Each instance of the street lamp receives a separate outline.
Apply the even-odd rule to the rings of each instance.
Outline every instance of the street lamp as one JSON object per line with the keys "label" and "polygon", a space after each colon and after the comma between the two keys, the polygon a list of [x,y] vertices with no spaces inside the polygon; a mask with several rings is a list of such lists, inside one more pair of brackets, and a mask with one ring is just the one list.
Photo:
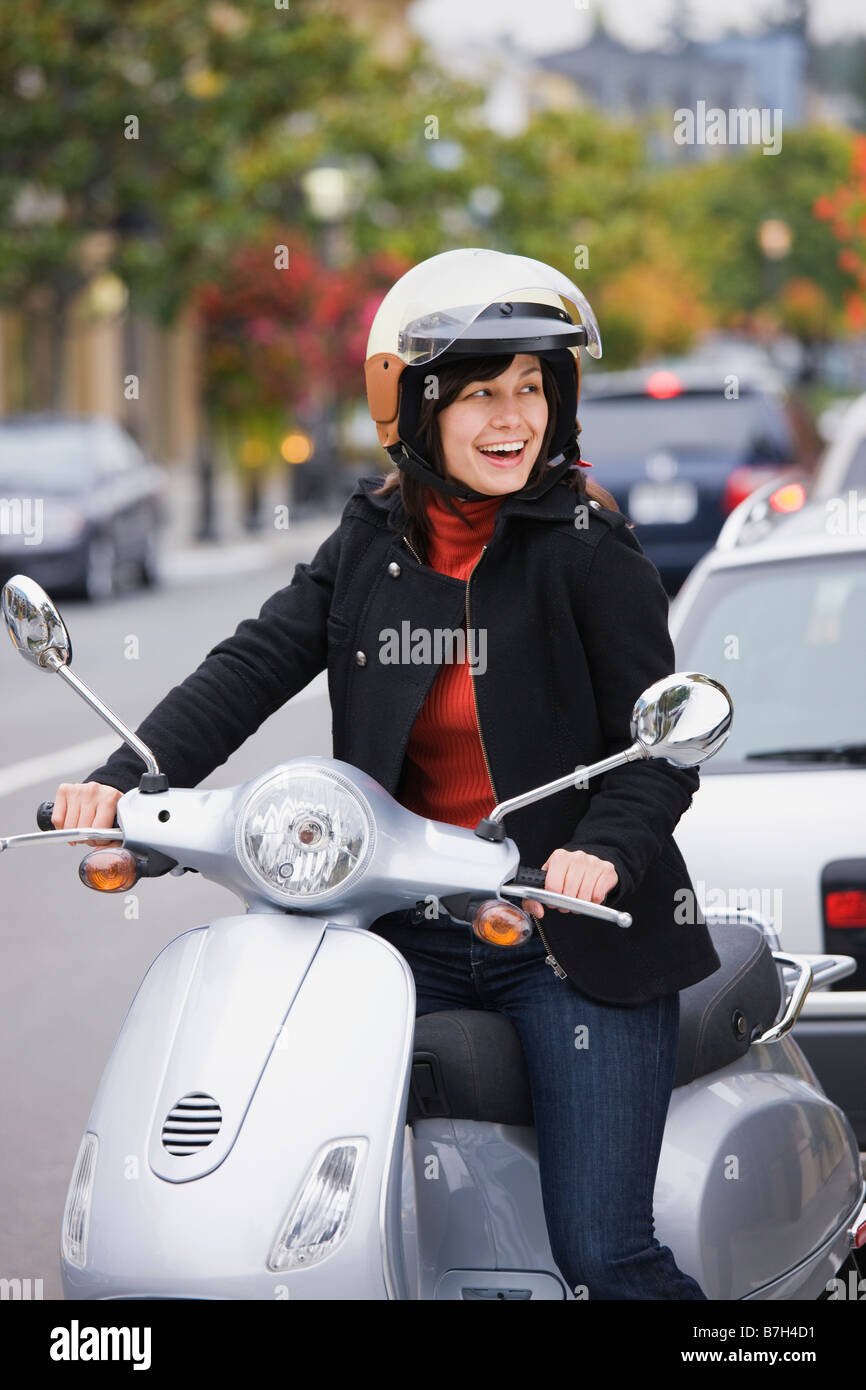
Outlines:
{"label": "street lamp", "polygon": [[792,243],[792,234],[790,226],[783,219],[773,218],[767,218],[760,224],[758,238],[761,249],[766,257],[771,260],[779,260],[784,258],[790,250]]}
{"label": "street lamp", "polygon": [[781,263],[790,252],[793,239],[792,231],[788,223],[779,218],[771,217],[763,220],[759,225],[757,240],[764,259],[764,293],[767,299],[772,298],[779,290],[781,283]]}
{"label": "street lamp", "polygon": [[[328,161],[307,170],[300,180],[311,217],[321,226],[321,259],[325,268],[336,268],[345,258],[345,221],[357,205],[360,181],[357,171],[344,162]],[[291,466],[293,500],[303,503],[322,500],[337,468],[335,397],[328,380],[319,383],[317,418],[313,425],[314,445],[310,461],[295,462]]]}
{"label": "street lamp", "polygon": [[336,224],[343,220],[352,208],[352,175],[345,165],[334,163],[315,166],[301,176],[301,182],[311,213],[315,219],[326,224]]}

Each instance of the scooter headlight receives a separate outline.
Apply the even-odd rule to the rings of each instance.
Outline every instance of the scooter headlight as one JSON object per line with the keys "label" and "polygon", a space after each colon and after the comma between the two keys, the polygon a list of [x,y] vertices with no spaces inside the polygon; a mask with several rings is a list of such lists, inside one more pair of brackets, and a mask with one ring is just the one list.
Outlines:
{"label": "scooter headlight", "polygon": [[254,789],[238,817],[237,848],[240,859],[254,880],[287,905],[321,903],[341,892],[364,871],[375,842],[375,822],[369,806],[357,789],[335,769],[294,766],[279,772]]}

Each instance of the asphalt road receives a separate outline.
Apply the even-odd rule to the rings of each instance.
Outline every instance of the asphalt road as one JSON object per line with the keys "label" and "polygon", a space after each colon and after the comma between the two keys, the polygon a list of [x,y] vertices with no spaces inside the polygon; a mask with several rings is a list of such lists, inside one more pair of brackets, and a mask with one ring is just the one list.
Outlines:
{"label": "asphalt road", "polygon": [[[77,865],[88,850],[61,842],[12,847],[0,857],[0,1066],[3,1075],[0,1114],[0,1278],[41,1279],[44,1299],[60,1299],[59,1234],[68,1181],[98,1082],[127,1008],[150,962],[172,938],[216,915],[239,911],[239,899],[195,875],[166,876],[138,884],[139,919],[124,920],[124,897],[90,893],[78,880]],[[255,616],[266,598],[290,581],[295,561],[309,559],[337,521],[304,522],[278,549],[271,540],[263,568],[261,544],[220,552],[176,556],[166,586],[151,594],[129,594],[99,608],[69,601],[60,605],[73,642],[73,668],[133,729],[166,692],[192,671],[211,647],[246,617]],[[119,744],[116,735],[58,678],[24,663],[0,629],[0,835],[34,830],[36,805],[53,797],[59,782],[79,780]],[[265,723],[203,786],[232,786],[291,756],[331,753],[330,713],[324,674]],[[132,635],[138,639],[138,659],[127,659]],[[92,742],[105,739],[104,753]]]}

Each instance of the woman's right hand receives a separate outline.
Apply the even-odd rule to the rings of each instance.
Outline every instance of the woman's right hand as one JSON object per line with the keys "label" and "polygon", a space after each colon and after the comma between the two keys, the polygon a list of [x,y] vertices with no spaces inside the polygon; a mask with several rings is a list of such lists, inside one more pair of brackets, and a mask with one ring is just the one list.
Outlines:
{"label": "woman's right hand", "polygon": [[[52,821],[55,828],[68,830],[86,828],[111,829],[114,825],[117,804],[124,793],[115,788],[95,782],[88,782],[83,784],[60,784],[55,797]],[[113,844],[120,845],[123,841],[92,840],[68,842],[74,845],[84,844],[101,847]]]}

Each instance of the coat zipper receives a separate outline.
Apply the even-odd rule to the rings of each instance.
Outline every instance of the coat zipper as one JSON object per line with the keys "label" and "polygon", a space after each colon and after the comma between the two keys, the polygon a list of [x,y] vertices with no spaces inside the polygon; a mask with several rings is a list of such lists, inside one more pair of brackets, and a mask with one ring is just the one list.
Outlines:
{"label": "coat zipper", "polygon": [[[480,741],[488,775],[495,799],[499,801],[492,775],[480,721],[474,679],[470,666],[470,681]],[[553,955],[538,918],[533,913],[529,913],[548,952],[545,961],[554,971],[558,978],[563,979],[567,978],[567,973]],[[488,547],[485,543],[478,559],[469,574],[466,585],[466,614],[467,644],[469,640],[470,619],[469,602],[469,589],[472,576],[483,558]]]}
{"label": "coat zipper", "polygon": [[423,563],[417,553],[408,541],[407,537],[404,535],[402,538],[419,564],[423,566]]}
{"label": "coat zipper", "polygon": [[539,919],[533,913],[529,913],[535,923],[542,940],[548,950],[548,954],[545,958],[545,963],[550,965],[559,979],[563,979],[568,978],[567,973],[550,951],[549,945],[542,929]]}
{"label": "coat zipper", "polygon": [[[487,772],[495,800],[499,801],[492,775],[486,748],[480,723],[474,679],[470,665],[469,669],[471,686],[478,730]],[[472,576],[483,558],[488,546],[485,543],[478,559],[469,574],[466,584],[465,602],[466,608],[466,640],[468,645],[470,627],[469,594],[470,585]]]}

